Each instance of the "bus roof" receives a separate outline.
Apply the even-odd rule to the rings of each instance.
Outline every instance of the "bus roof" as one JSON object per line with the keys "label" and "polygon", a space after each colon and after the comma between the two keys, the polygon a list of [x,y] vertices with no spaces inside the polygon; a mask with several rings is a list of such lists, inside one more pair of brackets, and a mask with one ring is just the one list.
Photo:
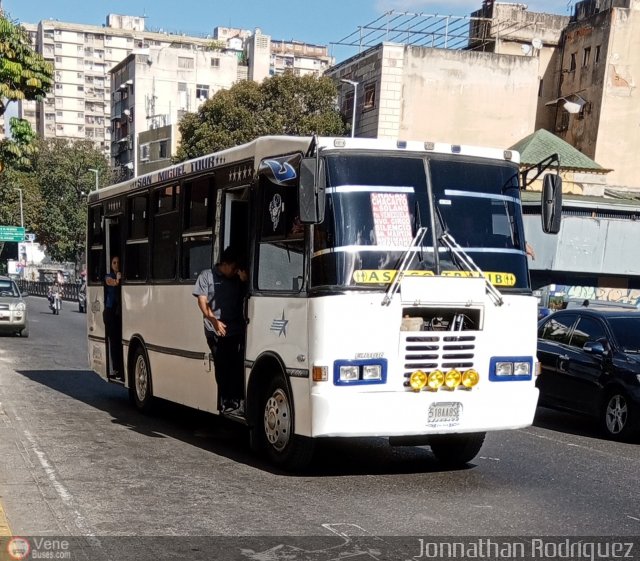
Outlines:
{"label": "bus roof", "polygon": [[[215,168],[249,160],[253,161],[253,174],[264,158],[273,157],[299,152],[306,153],[311,145],[313,137],[307,136],[264,136],[256,139],[248,143],[189,160],[94,191],[90,194],[89,201],[94,202],[110,196],[151,186],[198,173],[208,171]],[[336,137],[318,137],[318,150],[326,152],[332,150],[373,150],[401,152],[450,154],[508,161],[519,164],[519,153],[510,150],[462,145],[453,145],[439,142],[407,141],[391,139]]]}

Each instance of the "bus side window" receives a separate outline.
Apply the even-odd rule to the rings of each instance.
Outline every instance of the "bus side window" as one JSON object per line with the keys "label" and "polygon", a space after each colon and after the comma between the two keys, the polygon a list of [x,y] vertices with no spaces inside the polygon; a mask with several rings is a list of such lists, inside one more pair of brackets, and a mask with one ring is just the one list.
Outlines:
{"label": "bus side window", "polygon": [[149,252],[148,231],[149,214],[148,209],[148,194],[131,197],[128,202],[128,236],[125,246],[125,259],[126,267],[125,276],[128,281],[147,281],[148,273]]}
{"label": "bus side window", "polygon": [[87,279],[89,283],[102,283],[105,273],[105,268],[103,229],[103,215],[101,206],[90,208],[89,215],[89,224],[88,243],[89,247],[88,256],[88,274]]}
{"label": "bus side window", "polygon": [[297,191],[295,187],[272,183],[265,177],[260,178],[260,222],[258,256],[258,289],[268,291],[299,292],[302,288],[302,282],[304,267],[304,227],[296,222],[298,215]]}
{"label": "bus side window", "polygon": [[215,204],[213,192],[214,186],[213,175],[185,183],[183,191],[183,221],[184,227],[182,237],[180,267],[180,279],[194,281],[202,270],[211,267],[212,241],[211,226],[212,228]]}

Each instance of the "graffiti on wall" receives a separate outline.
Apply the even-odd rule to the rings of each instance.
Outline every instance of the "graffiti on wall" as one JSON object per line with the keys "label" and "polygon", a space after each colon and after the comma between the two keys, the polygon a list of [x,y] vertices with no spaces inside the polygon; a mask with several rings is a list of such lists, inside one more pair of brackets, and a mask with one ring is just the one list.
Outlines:
{"label": "graffiti on wall", "polygon": [[565,296],[565,300],[570,298],[606,301],[614,303],[620,303],[640,305],[640,290],[636,289],[628,289],[606,288],[578,286],[556,286],[556,293],[560,292],[564,292]]}

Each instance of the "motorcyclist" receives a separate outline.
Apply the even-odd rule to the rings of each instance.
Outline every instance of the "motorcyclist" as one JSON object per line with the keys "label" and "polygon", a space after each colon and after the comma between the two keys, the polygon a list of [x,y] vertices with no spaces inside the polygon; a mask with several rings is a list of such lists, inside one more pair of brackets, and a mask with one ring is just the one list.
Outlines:
{"label": "motorcyclist", "polygon": [[62,293],[62,287],[56,280],[50,287],[48,293],[48,298],[50,305],[50,307],[54,314],[58,313],[61,307]]}

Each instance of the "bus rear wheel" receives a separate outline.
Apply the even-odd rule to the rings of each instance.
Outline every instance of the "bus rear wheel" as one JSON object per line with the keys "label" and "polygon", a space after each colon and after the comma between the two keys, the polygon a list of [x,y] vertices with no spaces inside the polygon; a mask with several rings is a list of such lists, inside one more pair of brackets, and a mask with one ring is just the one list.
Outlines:
{"label": "bus rear wheel", "polygon": [[310,463],[313,454],[314,444],[312,439],[296,435],[294,429],[293,403],[284,377],[278,375],[270,383],[264,393],[261,401],[262,405],[252,429],[252,439],[257,446],[255,447],[265,449],[270,460],[278,466],[291,470],[297,470],[302,469]]}
{"label": "bus rear wheel", "polygon": [[432,452],[441,463],[449,467],[463,467],[475,457],[479,452],[485,439],[486,433],[474,433],[443,435],[436,435],[430,438],[429,442]]}
{"label": "bus rear wheel", "polygon": [[143,348],[140,347],[135,351],[133,359],[133,364],[130,375],[130,383],[129,388],[130,396],[137,409],[142,412],[147,412],[151,411],[153,400],[151,372],[146,354]]}

